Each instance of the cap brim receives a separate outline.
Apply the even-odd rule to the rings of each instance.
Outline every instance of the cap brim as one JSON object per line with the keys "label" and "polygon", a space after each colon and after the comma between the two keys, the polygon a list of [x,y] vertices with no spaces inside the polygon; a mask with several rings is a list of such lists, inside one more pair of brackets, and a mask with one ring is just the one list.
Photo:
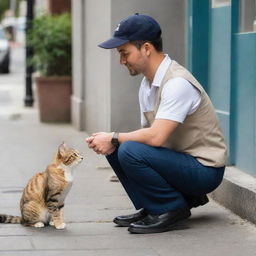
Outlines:
{"label": "cap brim", "polygon": [[110,49],[118,47],[130,41],[128,40],[121,39],[119,38],[114,37],[98,45],[100,47],[106,49]]}

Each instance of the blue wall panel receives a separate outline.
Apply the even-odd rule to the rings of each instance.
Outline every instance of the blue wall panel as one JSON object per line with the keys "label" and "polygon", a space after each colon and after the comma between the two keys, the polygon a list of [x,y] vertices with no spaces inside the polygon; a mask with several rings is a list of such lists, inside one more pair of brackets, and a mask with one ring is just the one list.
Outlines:
{"label": "blue wall panel", "polygon": [[[221,123],[230,154],[229,164],[233,164],[242,170],[252,175],[256,176],[256,33],[238,33],[239,29],[239,0],[233,0],[231,6],[208,9],[207,5],[204,6],[205,17],[198,15],[199,5],[199,0],[188,1],[188,18],[187,22],[188,30],[188,44],[187,61],[189,69],[199,77],[207,80],[205,88],[209,95],[213,103]],[[209,24],[207,20],[207,9],[209,13]],[[207,39],[208,34],[207,27],[209,27],[209,42]],[[202,43],[205,47],[199,48]],[[204,66],[197,65],[203,62]],[[207,51],[207,43],[209,43],[208,52]],[[209,4],[209,0],[204,2]],[[197,35],[201,35],[200,39]]]}
{"label": "blue wall panel", "polygon": [[209,30],[209,19],[210,1],[192,0],[187,0],[187,7],[188,5],[187,14],[187,22],[186,22],[188,30],[187,33],[187,40],[186,65],[188,69],[196,78],[207,91],[208,84],[208,54],[209,40],[208,36]]}
{"label": "blue wall panel", "polygon": [[256,135],[256,33],[248,33],[244,34],[238,34],[235,36],[236,44],[236,53],[235,57],[236,61],[235,88],[237,97],[236,102],[236,155],[235,157],[236,161],[236,166],[251,174],[256,175],[256,145],[255,141]]}
{"label": "blue wall panel", "polygon": [[214,8],[211,9],[210,20],[210,36],[209,59],[209,72],[208,93],[214,105],[219,118],[221,123],[222,129],[229,149],[229,133],[230,111],[230,70],[231,48],[231,6],[224,6],[226,7]]}

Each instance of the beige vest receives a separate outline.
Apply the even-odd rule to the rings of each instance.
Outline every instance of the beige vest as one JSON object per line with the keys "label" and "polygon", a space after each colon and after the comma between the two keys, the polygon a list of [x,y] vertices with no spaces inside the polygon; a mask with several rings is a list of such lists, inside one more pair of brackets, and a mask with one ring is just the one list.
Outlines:
{"label": "beige vest", "polygon": [[173,60],[172,61],[168,69],[158,90],[156,98],[154,111],[150,112],[144,112],[145,117],[150,125],[151,126],[154,120],[161,101],[161,93],[164,86],[168,80],[177,77],[182,77],[188,81],[201,92],[201,102],[197,110],[192,114],[187,116],[183,123],[179,125],[170,137],[164,146],[169,148],[175,151],[189,154],[195,157],[201,163],[206,166],[217,167],[221,167],[226,164],[227,156],[227,151],[223,136],[218,119],[213,106],[207,94],[197,80],[192,75],[190,72]]}

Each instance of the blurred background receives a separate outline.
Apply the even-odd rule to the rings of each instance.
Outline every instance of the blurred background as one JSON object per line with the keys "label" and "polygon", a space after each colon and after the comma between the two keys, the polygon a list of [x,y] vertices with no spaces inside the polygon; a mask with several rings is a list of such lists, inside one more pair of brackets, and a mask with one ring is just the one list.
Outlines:
{"label": "blurred background", "polygon": [[1,0],[0,3],[0,113],[3,115],[10,113],[15,109],[23,106],[25,70],[25,37],[26,15],[26,1],[17,1]]}
{"label": "blurred background", "polygon": [[[1,0],[0,3],[0,113],[7,115],[13,112],[26,111],[25,107],[37,107],[38,102],[33,98],[37,98],[36,88],[34,88],[32,74],[37,71],[37,68],[30,65],[30,60],[33,56],[32,48],[26,39],[26,34],[31,28],[33,24],[33,19],[44,14],[55,15],[71,11],[71,1],[69,0],[60,1],[44,0]],[[71,42],[71,34],[69,39]]]}

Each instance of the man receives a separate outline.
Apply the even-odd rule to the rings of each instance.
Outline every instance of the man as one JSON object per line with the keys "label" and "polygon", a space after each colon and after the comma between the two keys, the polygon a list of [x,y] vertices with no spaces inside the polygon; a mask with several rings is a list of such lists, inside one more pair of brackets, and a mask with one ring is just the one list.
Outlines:
{"label": "man", "polygon": [[224,173],[226,158],[226,148],[218,120],[211,102],[205,91],[195,78],[185,69],[163,52],[162,48],[161,29],[159,25],[151,16],[135,14],[121,21],[117,27],[112,38],[100,44],[100,47],[108,49],[117,48],[120,55],[120,63],[126,66],[132,76],[139,74],[144,74],[139,93],[139,97],[141,112],[142,129],[126,133],[117,132],[107,133],[102,132],[92,134],[92,136],[86,139],[89,147],[99,154],[105,155],[138,212],[130,215],[115,217],[114,222],[120,226],[128,227],[130,233],[154,233],[167,231],[175,228],[178,222],[188,218],[191,214],[190,209],[207,203],[208,199],[206,194],[212,191],[221,183]]}

